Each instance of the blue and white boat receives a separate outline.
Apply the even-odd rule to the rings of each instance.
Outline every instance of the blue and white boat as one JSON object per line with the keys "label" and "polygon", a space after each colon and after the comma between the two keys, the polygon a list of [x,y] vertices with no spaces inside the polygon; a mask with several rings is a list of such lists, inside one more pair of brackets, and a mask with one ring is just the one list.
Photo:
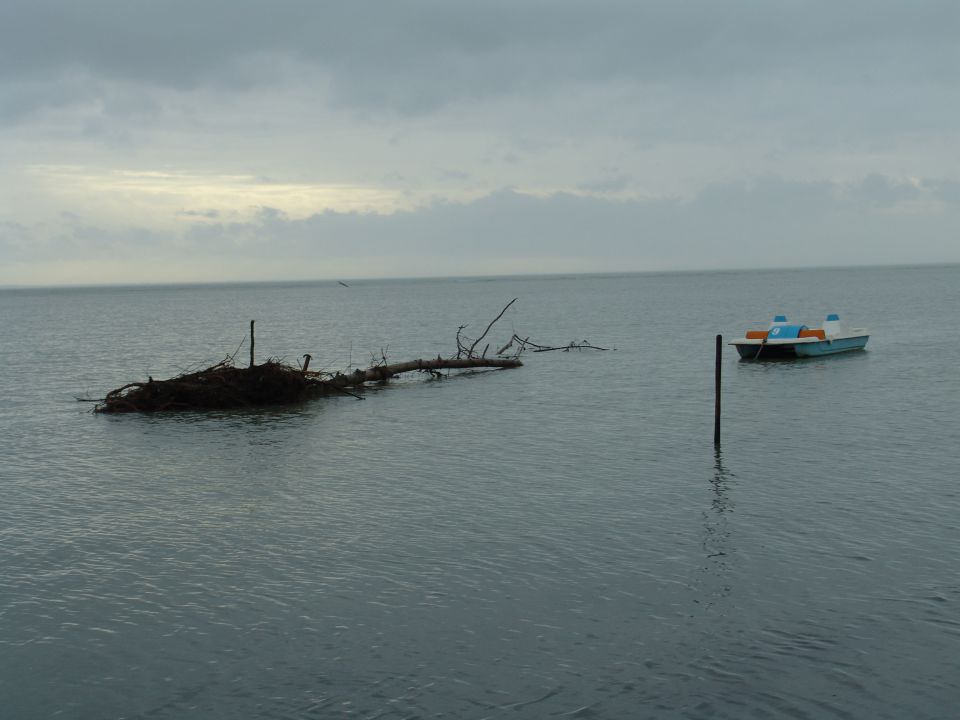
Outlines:
{"label": "blue and white boat", "polygon": [[864,349],[870,335],[866,328],[849,328],[842,322],[837,314],[831,313],[827,317],[821,328],[809,328],[804,325],[790,323],[784,315],[777,315],[766,331],[747,331],[745,337],[732,340],[729,344],[736,347],[741,358],[750,359],[770,359],[788,357],[807,357],[829,355],[848,351]]}

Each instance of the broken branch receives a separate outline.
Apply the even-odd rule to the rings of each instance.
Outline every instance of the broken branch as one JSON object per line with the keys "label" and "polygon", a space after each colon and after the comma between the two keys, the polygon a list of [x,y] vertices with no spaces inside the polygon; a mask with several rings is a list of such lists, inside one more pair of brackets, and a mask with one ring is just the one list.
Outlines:
{"label": "broken branch", "polygon": [[506,310],[516,302],[517,298],[512,299],[488,325],[484,331],[473,343],[467,352],[467,358],[473,358],[473,352],[476,347],[486,336],[495,323],[505,314]]}

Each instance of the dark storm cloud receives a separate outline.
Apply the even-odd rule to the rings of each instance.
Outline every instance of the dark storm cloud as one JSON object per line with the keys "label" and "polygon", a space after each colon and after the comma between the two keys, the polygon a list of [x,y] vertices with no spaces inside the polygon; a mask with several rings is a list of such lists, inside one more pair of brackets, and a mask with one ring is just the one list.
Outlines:
{"label": "dark storm cloud", "polygon": [[[689,83],[698,87],[773,74],[789,82],[793,73],[825,83],[951,85],[956,81],[958,53],[956,39],[960,6],[953,2],[908,3],[885,1],[779,3],[757,0],[723,3],[707,0],[646,2],[545,0],[466,2],[439,0],[334,3],[299,0],[272,3],[217,0],[153,2],[142,0],[33,0],[0,5],[0,78],[33,78],[40,84],[79,68],[96,76],[176,88],[221,87],[240,88],[277,82],[286,59],[328,75],[336,102],[419,113],[460,98],[546,91],[570,83]],[[56,102],[57,88],[48,85],[49,102]]]}
{"label": "dark storm cloud", "polygon": [[27,120],[36,109],[47,107],[62,107],[99,98],[102,94],[99,84],[87,78],[69,77],[63,74],[49,75],[35,70],[33,73],[16,76],[10,75],[5,77],[0,73],[0,123],[13,124]]}

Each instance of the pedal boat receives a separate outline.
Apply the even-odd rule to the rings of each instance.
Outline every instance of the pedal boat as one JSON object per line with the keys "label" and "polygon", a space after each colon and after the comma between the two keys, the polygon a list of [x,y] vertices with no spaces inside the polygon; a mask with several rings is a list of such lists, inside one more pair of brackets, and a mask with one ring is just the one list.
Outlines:
{"label": "pedal boat", "polygon": [[789,323],[784,315],[777,315],[767,331],[747,330],[745,337],[732,340],[729,344],[736,347],[741,358],[748,359],[768,359],[798,357],[812,357],[836,354],[843,352],[864,349],[870,335],[866,328],[847,328],[836,313],[830,313],[820,329]]}

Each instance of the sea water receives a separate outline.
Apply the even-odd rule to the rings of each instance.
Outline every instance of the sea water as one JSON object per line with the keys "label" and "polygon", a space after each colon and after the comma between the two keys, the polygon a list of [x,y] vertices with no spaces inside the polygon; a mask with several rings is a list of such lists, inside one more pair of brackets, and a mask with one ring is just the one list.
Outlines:
{"label": "sea water", "polygon": [[[936,267],[397,281],[0,291],[0,715],[5,718],[950,718],[960,708],[960,371],[960,267]],[[164,378],[235,355],[246,363],[249,321],[255,318],[257,359],[312,357],[311,368],[331,370],[454,353],[457,327],[474,339],[513,297],[519,299],[489,333],[491,354],[514,333],[548,346],[586,341],[609,350],[524,353],[522,369],[403,379],[365,393],[255,411],[104,416],[80,401],[132,381]],[[872,332],[866,351],[825,358],[767,363],[740,361],[731,347],[723,355],[723,438],[713,447],[714,335],[733,338],[779,314],[815,327],[829,311]]]}

